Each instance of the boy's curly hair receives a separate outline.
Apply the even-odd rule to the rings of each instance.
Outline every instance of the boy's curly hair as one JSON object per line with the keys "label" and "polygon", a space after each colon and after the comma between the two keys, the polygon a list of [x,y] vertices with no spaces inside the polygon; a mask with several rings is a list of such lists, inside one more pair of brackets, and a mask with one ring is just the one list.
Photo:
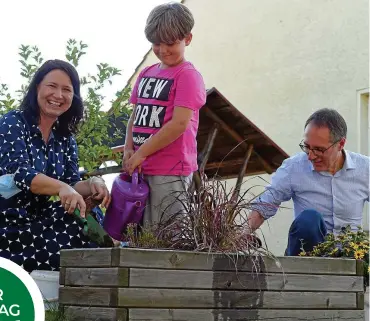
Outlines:
{"label": "boy's curly hair", "polygon": [[150,13],[146,21],[145,34],[146,38],[153,44],[157,44],[161,43],[172,44],[178,40],[182,40],[188,35],[189,35],[194,25],[194,19],[192,14],[186,6],[180,3],[172,2],[156,6]]}

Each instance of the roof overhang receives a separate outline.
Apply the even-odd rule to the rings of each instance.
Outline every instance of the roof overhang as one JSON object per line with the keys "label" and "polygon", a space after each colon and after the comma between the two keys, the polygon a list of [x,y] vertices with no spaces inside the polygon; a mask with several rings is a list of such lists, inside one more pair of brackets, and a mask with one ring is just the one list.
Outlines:
{"label": "roof overhang", "polygon": [[[217,176],[224,179],[238,177],[240,171],[249,152],[249,155],[244,176],[256,175],[266,173],[271,174],[276,170],[289,155],[233,105],[215,88],[212,88],[207,91],[207,98],[205,106],[200,109],[199,125],[197,137],[198,149],[198,161],[200,164],[208,149],[211,149],[206,163],[204,169],[205,174],[209,177]],[[215,138],[210,148],[210,141],[215,133]]]}

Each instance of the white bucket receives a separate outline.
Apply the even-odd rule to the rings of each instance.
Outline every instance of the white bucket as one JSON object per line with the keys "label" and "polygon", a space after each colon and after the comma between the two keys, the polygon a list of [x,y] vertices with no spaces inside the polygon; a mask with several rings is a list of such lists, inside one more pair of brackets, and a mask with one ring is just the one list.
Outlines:
{"label": "white bucket", "polygon": [[42,294],[44,301],[45,310],[52,310],[56,309],[58,305],[59,293],[59,271],[52,271],[34,270],[30,274],[38,286]]}

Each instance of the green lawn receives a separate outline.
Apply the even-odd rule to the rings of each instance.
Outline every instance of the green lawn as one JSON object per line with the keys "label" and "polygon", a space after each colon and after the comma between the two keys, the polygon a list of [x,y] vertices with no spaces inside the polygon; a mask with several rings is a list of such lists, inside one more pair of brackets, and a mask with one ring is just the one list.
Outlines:
{"label": "green lawn", "polygon": [[68,321],[68,318],[65,317],[63,313],[56,310],[55,311],[51,310],[52,311],[46,311],[45,317],[45,321]]}
{"label": "green lawn", "polygon": [[69,321],[70,319],[65,316],[63,312],[59,310],[58,304],[57,304],[54,302],[47,302],[46,305],[48,310],[46,311],[45,312],[45,321]]}

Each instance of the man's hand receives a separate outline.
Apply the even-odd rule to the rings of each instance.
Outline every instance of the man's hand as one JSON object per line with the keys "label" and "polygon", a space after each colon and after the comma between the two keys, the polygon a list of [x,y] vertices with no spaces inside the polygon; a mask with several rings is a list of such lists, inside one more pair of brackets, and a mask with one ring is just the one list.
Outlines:
{"label": "man's hand", "polygon": [[265,219],[264,218],[260,213],[256,211],[252,211],[252,212],[249,216],[247,221],[247,225],[245,229],[245,233],[247,234],[251,234],[256,230],[263,224]]}

